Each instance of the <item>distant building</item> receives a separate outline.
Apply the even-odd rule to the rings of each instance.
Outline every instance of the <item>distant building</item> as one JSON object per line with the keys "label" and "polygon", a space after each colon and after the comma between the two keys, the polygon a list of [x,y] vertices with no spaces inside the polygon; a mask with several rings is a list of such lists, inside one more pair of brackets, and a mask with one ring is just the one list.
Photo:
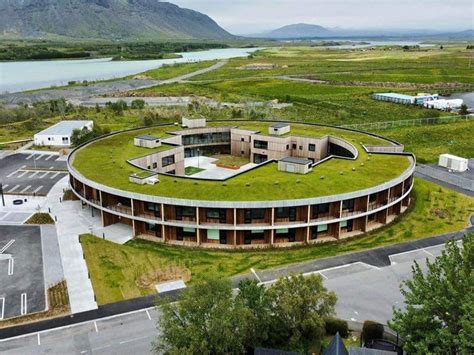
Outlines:
{"label": "distant building", "polygon": [[372,95],[373,98],[380,101],[385,101],[404,104],[424,105],[425,102],[429,102],[438,100],[439,96],[438,94],[429,94],[421,93],[415,96],[411,95],[402,94],[396,93],[377,93]]}
{"label": "distant building", "polygon": [[134,138],[134,145],[136,146],[148,148],[155,148],[161,146],[161,143],[160,139],[154,136],[150,135],[141,135]]}
{"label": "distant building", "polygon": [[92,130],[93,126],[93,121],[86,121],[72,120],[70,121],[62,121],[34,135],[34,144],[38,146],[52,146],[67,147],[71,145],[71,140],[72,134],[74,130]]}
{"label": "distant building", "polygon": [[183,117],[182,120],[182,127],[191,128],[199,128],[206,127],[206,118],[189,118]]}
{"label": "distant building", "polygon": [[424,106],[428,108],[436,109],[440,110],[449,111],[453,109],[459,109],[462,105],[464,100],[460,99],[453,99],[449,100],[445,99],[437,99],[439,100],[428,101],[424,102]]}

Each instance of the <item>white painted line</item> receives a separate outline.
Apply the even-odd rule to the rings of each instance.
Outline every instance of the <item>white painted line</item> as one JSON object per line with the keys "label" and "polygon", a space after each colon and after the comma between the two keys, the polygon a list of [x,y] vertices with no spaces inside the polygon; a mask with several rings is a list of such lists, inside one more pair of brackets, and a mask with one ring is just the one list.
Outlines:
{"label": "white painted line", "polygon": [[16,174],[19,170],[16,170],[10,173],[11,174],[6,175],[6,178],[8,178]]}
{"label": "white painted line", "polygon": [[0,303],[1,307],[0,312],[0,320],[3,320],[4,318],[4,312],[5,302],[5,298],[3,297],[1,298],[0,299]]}
{"label": "white painted line", "polygon": [[10,258],[9,260],[8,267],[8,276],[9,276],[13,275],[14,265],[14,258]]}
{"label": "white painted line", "polygon": [[42,189],[43,187],[43,185],[40,186],[33,191],[32,193],[36,193]]}
{"label": "white painted line", "polygon": [[9,190],[8,193],[9,193],[13,192],[21,186],[22,185],[16,185],[16,186]]}
{"label": "white painted line", "polygon": [[55,155],[48,155],[45,160],[48,160],[54,156]]}
{"label": "white painted line", "polygon": [[8,242],[7,243],[5,246],[0,249],[0,254],[2,254],[16,241],[13,239]]}
{"label": "white painted line", "polygon": [[145,310],[145,311],[147,315],[149,320],[153,320],[152,319],[148,310]]}
{"label": "white painted line", "polygon": [[3,189],[5,192],[5,189],[9,186],[11,186],[9,184],[5,184],[4,186],[3,184]]}
{"label": "white painted line", "polygon": [[37,333],[37,339],[38,345],[41,345],[40,333]]}
{"label": "white painted line", "polygon": [[434,257],[434,255],[426,250],[424,249],[422,249],[424,252],[433,257]]}
{"label": "white painted line", "polygon": [[29,176],[28,177],[28,178],[32,178],[36,176],[39,172],[40,171],[37,171],[35,172]]}
{"label": "white painted line", "polygon": [[328,280],[328,277],[321,272],[315,272],[320,275],[326,280]]}
{"label": "white painted line", "polygon": [[99,332],[98,327],[96,321],[94,321],[94,325],[96,333],[97,332]]}
{"label": "white painted line", "polygon": [[20,178],[24,176],[24,175],[28,173],[28,171],[23,171],[16,177],[19,178]]}
{"label": "white painted line", "polygon": [[120,345],[124,344],[140,340],[148,338],[148,336],[143,336],[141,337],[135,338],[128,340],[122,341],[118,344],[122,344]]}
{"label": "white painted line", "polygon": [[43,175],[39,176],[39,178],[43,178],[49,174],[49,172],[45,172]]}
{"label": "white painted line", "polygon": [[27,312],[27,295],[26,293],[22,293],[21,296],[21,315],[25,315]]}
{"label": "white painted line", "polygon": [[250,270],[254,275],[257,279],[259,283],[263,283],[262,282],[260,278],[257,274],[255,270],[253,269],[255,268],[250,268]]}
{"label": "white painted line", "polygon": [[34,156],[36,154],[32,154],[30,155],[25,159],[28,160]]}
{"label": "white painted line", "polygon": [[20,193],[24,193],[25,192],[30,188],[31,188],[31,185],[28,185],[28,186],[24,188],[24,189],[20,191]]}
{"label": "white painted line", "polygon": [[41,154],[34,160],[39,160],[46,154]]}
{"label": "white painted line", "polygon": [[59,172],[55,172],[57,173],[54,173],[52,177],[50,177],[50,179],[54,179],[58,174],[59,176]]}

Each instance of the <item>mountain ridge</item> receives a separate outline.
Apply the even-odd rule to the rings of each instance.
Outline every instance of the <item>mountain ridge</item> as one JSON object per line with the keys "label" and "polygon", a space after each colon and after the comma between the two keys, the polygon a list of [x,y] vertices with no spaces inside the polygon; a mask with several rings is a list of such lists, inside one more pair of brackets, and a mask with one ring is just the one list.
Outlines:
{"label": "mountain ridge", "polygon": [[171,3],[154,0],[0,0],[0,36],[4,37],[33,38],[49,38],[60,37],[84,39],[143,40],[192,39],[231,39],[235,37],[222,28],[209,16],[193,10],[182,8]]}

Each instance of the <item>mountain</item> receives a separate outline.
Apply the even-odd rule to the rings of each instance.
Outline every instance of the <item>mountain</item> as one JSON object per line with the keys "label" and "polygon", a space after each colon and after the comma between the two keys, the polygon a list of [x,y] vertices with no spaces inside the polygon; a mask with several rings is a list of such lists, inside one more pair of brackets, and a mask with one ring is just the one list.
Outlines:
{"label": "mountain", "polygon": [[173,4],[156,0],[0,0],[0,36],[6,37],[51,38],[62,38],[134,40],[141,39],[147,40],[174,39],[230,39],[234,37],[222,28],[208,16],[193,10],[181,8]]}
{"label": "mountain", "polygon": [[302,38],[323,37],[327,37],[332,35],[331,31],[321,26],[317,25],[307,24],[301,23],[299,24],[294,24],[285,26],[271,31],[264,34],[263,36],[267,38],[289,39],[290,38]]}

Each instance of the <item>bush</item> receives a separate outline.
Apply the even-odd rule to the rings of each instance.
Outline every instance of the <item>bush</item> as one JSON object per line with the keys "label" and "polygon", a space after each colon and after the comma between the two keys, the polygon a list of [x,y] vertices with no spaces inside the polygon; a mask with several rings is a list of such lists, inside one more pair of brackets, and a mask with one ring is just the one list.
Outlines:
{"label": "bush", "polygon": [[349,335],[349,329],[347,321],[341,319],[335,318],[328,318],[325,320],[325,324],[326,334],[333,335],[335,335],[338,331],[340,335],[340,336],[344,338],[348,337]]}
{"label": "bush", "polygon": [[45,213],[39,212],[31,216],[25,223],[26,224],[42,225],[47,224],[54,224],[55,222],[49,213]]}
{"label": "bush", "polygon": [[141,99],[136,99],[131,102],[131,108],[134,109],[143,109],[145,106],[145,101]]}
{"label": "bush", "polygon": [[372,321],[368,320],[364,322],[363,327],[362,334],[361,336],[364,342],[364,343],[377,339],[383,339],[384,332],[384,328],[382,324]]}

